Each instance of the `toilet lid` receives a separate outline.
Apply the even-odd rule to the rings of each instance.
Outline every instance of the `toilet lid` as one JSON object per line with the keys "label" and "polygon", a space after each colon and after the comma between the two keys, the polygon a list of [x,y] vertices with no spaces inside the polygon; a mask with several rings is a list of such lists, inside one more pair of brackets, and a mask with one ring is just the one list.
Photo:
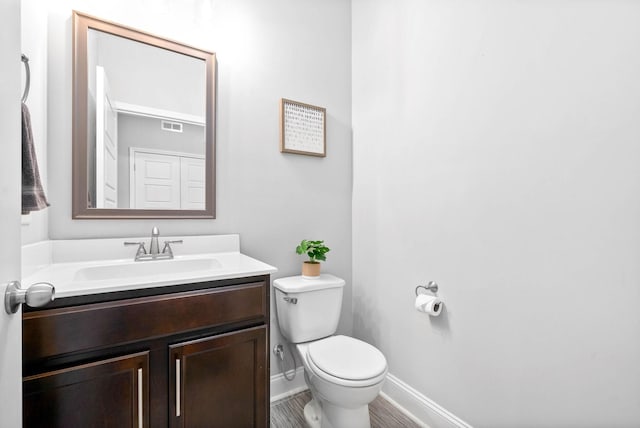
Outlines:
{"label": "toilet lid", "polygon": [[378,376],[386,370],[387,364],[384,355],[372,345],[351,337],[338,335],[329,337],[309,344],[308,355],[316,367],[326,373],[339,378],[351,380],[359,380],[370,379]]}

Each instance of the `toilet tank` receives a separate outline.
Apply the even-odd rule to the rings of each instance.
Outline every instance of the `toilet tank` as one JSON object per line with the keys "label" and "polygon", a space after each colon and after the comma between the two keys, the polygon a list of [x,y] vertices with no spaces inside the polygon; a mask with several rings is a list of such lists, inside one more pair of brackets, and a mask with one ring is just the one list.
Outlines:
{"label": "toilet tank", "polygon": [[345,283],[343,279],[327,274],[322,274],[318,279],[307,279],[300,276],[281,278],[274,280],[277,317],[280,330],[283,336],[292,343],[306,342],[319,339],[334,334],[337,328],[341,311],[343,291]]}

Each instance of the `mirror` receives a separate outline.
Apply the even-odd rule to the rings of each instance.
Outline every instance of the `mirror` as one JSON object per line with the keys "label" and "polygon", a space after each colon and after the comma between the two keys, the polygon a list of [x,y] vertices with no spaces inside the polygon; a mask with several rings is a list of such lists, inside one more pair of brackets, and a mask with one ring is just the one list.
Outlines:
{"label": "mirror", "polygon": [[215,54],[73,11],[73,218],[215,218],[215,92]]}

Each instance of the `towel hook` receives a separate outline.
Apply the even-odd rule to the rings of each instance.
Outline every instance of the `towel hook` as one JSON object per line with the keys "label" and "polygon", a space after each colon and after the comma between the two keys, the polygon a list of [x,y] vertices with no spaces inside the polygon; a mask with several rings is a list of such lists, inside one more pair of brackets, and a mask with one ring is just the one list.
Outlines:
{"label": "towel hook", "polygon": [[429,281],[428,285],[424,286],[425,285],[418,285],[415,290],[416,297],[417,296],[419,295],[419,290],[420,288],[437,293],[438,291],[438,284],[434,281]]}
{"label": "towel hook", "polygon": [[29,94],[30,86],[30,75],[29,58],[24,54],[22,54],[21,59],[25,67],[26,77],[26,81],[24,90],[22,98],[22,103],[26,102],[27,99]]}

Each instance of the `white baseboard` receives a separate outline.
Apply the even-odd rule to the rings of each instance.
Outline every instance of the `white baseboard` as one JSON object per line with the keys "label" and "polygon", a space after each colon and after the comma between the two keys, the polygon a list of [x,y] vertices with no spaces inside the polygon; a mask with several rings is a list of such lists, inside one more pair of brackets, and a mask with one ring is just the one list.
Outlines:
{"label": "white baseboard", "polygon": [[270,402],[272,403],[308,389],[308,388],[304,380],[304,371],[303,367],[298,367],[295,372],[295,378],[291,381],[286,380],[286,379],[282,373],[270,377]]}
{"label": "white baseboard", "polygon": [[381,395],[393,404],[410,418],[420,425],[426,428],[472,428],[472,426],[420,393],[410,386],[391,374],[388,374]]}
{"label": "white baseboard", "polygon": [[[427,428],[473,428],[472,426],[420,393],[407,384],[391,374],[388,374],[381,393],[382,396],[420,426]],[[297,367],[295,378],[291,381],[286,380],[282,373],[270,377],[270,399],[271,403],[281,400],[308,389],[304,379],[304,367]]]}

